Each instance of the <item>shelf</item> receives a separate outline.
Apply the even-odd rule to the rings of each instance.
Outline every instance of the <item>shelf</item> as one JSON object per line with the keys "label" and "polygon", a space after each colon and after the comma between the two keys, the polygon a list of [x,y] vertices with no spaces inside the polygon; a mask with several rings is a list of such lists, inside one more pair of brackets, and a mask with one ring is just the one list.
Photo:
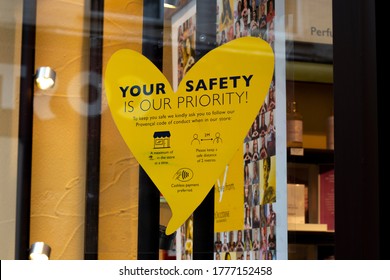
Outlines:
{"label": "shelf", "polygon": [[290,231],[294,231],[319,232],[327,232],[327,224],[309,223],[301,224],[297,223],[291,224],[289,222],[288,226],[288,230]]}
{"label": "shelf", "polygon": [[288,243],[291,244],[305,244],[310,245],[308,244],[321,245],[334,245],[335,239],[335,233],[332,231],[301,231],[289,230],[288,233]]}
{"label": "shelf", "polygon": [[287,151],[287,162],[291,163],[314,164],[323,165],[334,164],[334,152],[333,150],[321,149],[313,149],[297,148],[301,150],[302,151],[297,151],[296,148],[288,148]]}
{"label": "shelf", "polygon": [[286,41],[286,61],[297,61],[310,63],[321,64],[326,64],[333,65],[333,44],[312,43],[308,42],[292,41]]}
{"label": "shelf", "polygon": [[307,62],[295,61],[286,61],[286,78],[288,81],[301,82],[322,83],[329,84],[333,84],[333,65]]}

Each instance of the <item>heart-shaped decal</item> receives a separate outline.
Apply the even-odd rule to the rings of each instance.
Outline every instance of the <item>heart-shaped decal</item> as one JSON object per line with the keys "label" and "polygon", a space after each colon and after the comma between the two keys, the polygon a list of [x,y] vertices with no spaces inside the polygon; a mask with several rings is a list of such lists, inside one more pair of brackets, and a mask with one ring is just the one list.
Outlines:
{"label": "heart-shaped decal", "polygon": [[274,71],[274,54],[268,43],[259,38],[243,37],[229,42],[209,52],[196,63],[179,84],[177,92],[173,92],[171,85],[166,78],[154,64],[140,53],[127,49],[122,49],[114,53],[108,62],[105,74],[105,90],[112,115],[117,127],[132,153],[164,196],[172,211],[172,216],[167,226],[166,234],[171,234],[179,228],[201,203],[238,149],[258,113],[268,91]]}

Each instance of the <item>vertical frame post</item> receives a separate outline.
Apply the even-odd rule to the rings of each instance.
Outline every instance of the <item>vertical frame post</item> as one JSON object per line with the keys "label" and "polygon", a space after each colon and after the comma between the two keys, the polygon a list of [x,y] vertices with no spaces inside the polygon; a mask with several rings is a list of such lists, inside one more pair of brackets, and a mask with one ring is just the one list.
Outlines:
{"label": "vertical frame post", "polygon": [[[193,253],[193,260],[212,260],[214,256],[213,254],[214,246],[214,188],[212,188],[204,200],[194,212],[194,230]],[[197,61],[210,51],[216,47],[216,1],[197,1],[196,6],[197,27],[196,36],[196,57],[195,61]]]}
{"label": "vertical frame post", "polygon": [[[138,236],[138,259],[143,260],[159,260],[159,243],[160,229],[159,225],[160,211],[160,192],[146,173],[144,169],[140,165],[139,178],[139,193]],[[143,34],[142,51],[143,55],[149,59],[158,69],[162,70],[163,42],[163,1],[148,0],[144,0]]]}
{"label": "vertical frame post", "polygon": [[36,27],[36,0],[24,0],[23,5],[22,49],[21,54],[21,68],[20,91],[19,120],[19,133],[18,152],[17,175],[17,198],[16,221],[15,259],[20,260],[28,260],[30,236],[30,218],[31,196],[32,151],[33,125],[34,77],[35,59]]}
{"label": "vertical frame post", "polygon": [[90,58],[89,81],[88,112],[88,126],[87,130],[88,134],[87,145],[86,186],[85,226],[84,239],[84,258],[87,260],[98,260],[98,235],[99,213],[99,196],[100,174],[100,154],[101,132],[101,105],[102,83],[102,62],[103,40],[104,0],[98,0],[96,1],[91,1],[90,14]]}

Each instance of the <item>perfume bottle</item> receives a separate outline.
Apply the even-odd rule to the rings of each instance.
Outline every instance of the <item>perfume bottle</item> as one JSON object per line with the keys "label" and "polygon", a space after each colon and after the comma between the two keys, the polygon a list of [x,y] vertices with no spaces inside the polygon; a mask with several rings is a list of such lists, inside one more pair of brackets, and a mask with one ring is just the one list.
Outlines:
{"label": "perfume bottle", "polygon": [[299,148],[303,147],[303,118],[301,114],[297,111],[297,105],[296,101],[292,101],[289,105],[288,107],[287,118],[287,147]]}
{"label": "perfume bottle", "polygon": [[327,122],[327,149],[334,150],[334,118],[333,113],[332,115],[328,117]]}

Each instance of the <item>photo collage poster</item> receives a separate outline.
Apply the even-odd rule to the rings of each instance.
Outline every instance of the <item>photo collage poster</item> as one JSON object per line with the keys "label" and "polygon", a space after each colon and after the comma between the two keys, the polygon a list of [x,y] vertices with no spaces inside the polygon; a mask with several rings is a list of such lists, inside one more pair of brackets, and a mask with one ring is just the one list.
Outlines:
{"label": "photo collage poster", "polygon": [[172,17],[172,31],[171,35],[172,53],[172,67],[173,71],[172,76],[172,86],[174,91],[176,91],[184,76],[185,76],[195,63],[196,58],[195,54],[196,46],[196,0],[192,0],[186,2]]}
{"label": "photo collage poster", "polygon": [[[214,259],[229,260],[277,260],[276,249],[276,213],[273,205],[276,201],[276,132],[274,112],[276,107],[275,92],[275,75],[274,75],[267,95],[256,117],[243,142],[241,164],[243,174],[242,179],[241,190],[236,190],[237,194],[243,195],[241,207],[242,223],[239,229],[234,225],[231,230],[218,231],[218,226],[215,231],[214,243]],[[248,36],[258,37],[268,42],[274,51],[275,38],[274,31],[275,9],[275,0],[217,0],[216,23],[217,45],[219,46],[237,38]]]}

